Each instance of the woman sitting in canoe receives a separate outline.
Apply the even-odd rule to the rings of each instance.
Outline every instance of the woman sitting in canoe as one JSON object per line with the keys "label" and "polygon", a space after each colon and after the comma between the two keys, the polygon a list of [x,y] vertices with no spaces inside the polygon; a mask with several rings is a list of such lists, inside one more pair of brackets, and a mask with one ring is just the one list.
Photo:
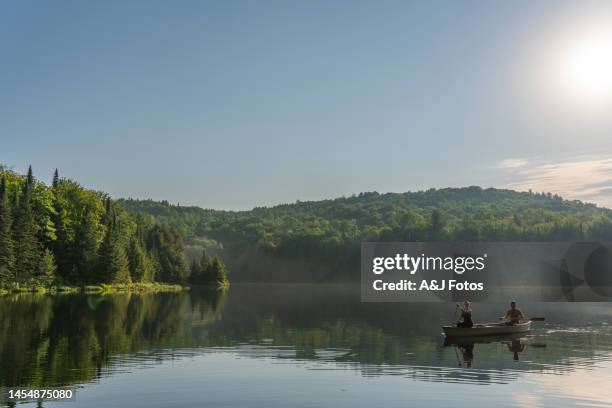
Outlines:
{"label": "woman sitting in canoe", "polygon": [[469,328],[473,327],[472,314],[471,301],[465,300],[460,308],[461,315],[460,313],[460,318],[457,324],[457,327]]}

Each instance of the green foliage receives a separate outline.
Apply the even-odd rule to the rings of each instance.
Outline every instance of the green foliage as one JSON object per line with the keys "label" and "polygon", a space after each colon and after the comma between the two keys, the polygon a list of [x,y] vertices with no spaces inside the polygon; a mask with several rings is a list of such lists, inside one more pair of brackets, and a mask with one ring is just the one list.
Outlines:
{"label": "green foliage", "polygon": [[130,240],[130,248],[128,252],[129,260],[129,269],[132,280],[139,282],[151,282],[153,279],[153,261],[148,257],[144,247],[140,238],[137,236]]}
{"label": "green foliage", "polygon": [[99,218],[93,210],[84,209],[83,213],[79,214],[75,221],[71,223],[73,227],[74,239],[65,243],[71,247],[71,251],[72,257],[68,259],[68,274],[63,276],[67,281],[72,282],[80,283],[102,281],[106,281],[106,277],[100,275],[104,272],[97,268],[101,233],[101,227],[99,223]]}
{"label": "green foliage", "polygon": [[429,228],[431,232],[431,237],[435,239],[440,237],[444,231],[444,224],[440,210],[436,208],[432,210],[431,215]]}
{"label": "green foliage", "polygon": [[36,222],[32,208],[32,196],[34,192],[34,180],[30,166],[27,176],[23,185],[18,207],[16,211],[15,221],[13,225],[14,246],[16,255],[15,272],[17,280],[26,280],[32,277],[36,274],[40,257],[40,250],[38,242],[38,234],[39,228]]}
{"label": "green foliage", "polygon": [[70,263],[72,259],[72,255],[69,240],[69,221],[68,214],[64,206],[62,198],[62,192],[59,187],[59,176],[56,168],[54,175],[52,191],[53,193],[53,216],[52,220],[56,233],[56,239],[50,244],[59,261],[57,266],[60,276],[69,276],[71,271],[71,267]]}
{"label": "green foliage", "polygon": [[157,268],[156,274],[162,282],[184,282],[189,272],[187,261],[185,254],[183,240],[176,232],[163,224],[154,226],[148,235],[147,242],[147,247],[153,255]]}
{"label": "green foliage", "polygon": [[55,279],[55,274],[57,267],[55,263],[55,258],[51,250],[47,248],[43,252],[39,264],[38,276],[37,276],[40,281],[48,285],[54,284]]}
{"label": "green foliage", "polygon": [[127,229],[123,224],[121,217],[117,209],[113,205],[110,198],[106,197],[104,205],[104,212],[102,220],[106,227],[105,236],[100,248],[100,252],[98,271],[99,275],[97,281],[105,283],[114,283],[125,284],[131,281],[128,258],[123,240],[123,233]]}
{"label": "green foliage", "polygon": [[7,281],[13,277],[15,260],[14,256],[11,226],[12,222],[11,215],[11,211],[9,204],[6,178],[3,175],[0,181],[0,281]]}
{"label": "green foliage", "polygon": [[252,259],[263,259],[263,255],[283,260],[290,259],[323,265],[334,271],[342,269],[358,272],[360,242],[365,241],[415,241],[438,240],[493,241],[558,241],[579,239],[598,240],[612,240],[612,211],[577,201],[564,200],[556,195],[474,187],[463,188],[431,189],[426,191],[382,194],[371,192],[328,200],[299,202],[268,207],[259,207],[249,211],[221,211],[181,206],[149,200],[124,200],[123,204],[127,210],[169,225],[182,232],[190,246],[199,245],[221,256],[230,264],[248,254],[254,254]]}
{"label": "green foliage", "polygon": [[217,256],[211,257],[207,254],[206,250],[203,250],[201,258],[198,260],[193,259],[191,266],[191,272],[189,278],[189,282],[193,284],[206,285],[210,285],[219,287],[226,286],[228,283],[226,268],[224,264]]}
{"label": "green foliage", "polygon": [[[134,282],[153,282],[156,277],[171,282],[183,282],[187,274],[185,248],[182,240],[170,227],[157,225],[149,218],[133,215],[124,211],[122,207],[102,193],[88,190],[71,180],[60,178],[57,169],[54,174],[52,186],[48,187],[35,179],[31,167],[26,176],[21,176],[0,165],[0,287],[42,287],[46,285],[127,284]],[[149,248],[143,242],[155,242]]]}
{"label": "green foliage", "polygon": [[209,274],[213,276],[213,281],[219,286],[224,286],[228,284],[227,273],[226,268],[223,262],[216,256],[214,256],[211,263],[209,267],[210,271]]}
{"label": "green foliage", "polygon": [[131,279],[129,269],[129,263],[127,255],[123,246],[121,245],[118,234],[114,227],[109,226],[104,240],[100,249],[100,259],[98,269],[100,275],[96,281],[104,283],[129,283]]}

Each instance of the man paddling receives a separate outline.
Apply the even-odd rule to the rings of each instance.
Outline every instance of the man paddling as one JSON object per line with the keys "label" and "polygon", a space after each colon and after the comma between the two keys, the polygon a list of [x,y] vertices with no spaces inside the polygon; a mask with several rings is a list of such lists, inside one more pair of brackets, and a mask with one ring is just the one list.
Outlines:
{"label": "man paddling", "polygon": [[520,309],[517,308],[517,305],[515,301],[513,301],[509,304],[511,308],[507,311],[505,316],[503,318],[507,320],[507,324],[512,325],[520,323],[520,319],[524,319],[524,316]]}

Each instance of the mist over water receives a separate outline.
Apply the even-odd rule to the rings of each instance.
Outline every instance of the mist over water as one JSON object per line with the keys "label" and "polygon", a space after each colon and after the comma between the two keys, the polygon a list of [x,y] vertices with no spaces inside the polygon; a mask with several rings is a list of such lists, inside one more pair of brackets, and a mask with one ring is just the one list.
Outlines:
{"label": "mist over water", "polygon": [[[364,406],[376,403],[388,406],[446,406],[470,400],[469,405],[538,406],[612,405],[606,382],[612,372],[612,306],[607,303],[544,303],[520,305],[527,316],[546,316],[546,323],[536,323],[534,331],[521,337],[485,339],[475,343],[445,343],[439,327],[453,319],[454,304],[438,303],[360,303],[359,287],[343,285],[234,284],[227,293],[197,289],[180,293],[91,295],[19,295],[0,298],[0,386],[77,386],[77,403],[45,402],[46,407],[105,406]],[[474,304],[474,317],[477,322],[494,321],[507,309],[507,304]]]}

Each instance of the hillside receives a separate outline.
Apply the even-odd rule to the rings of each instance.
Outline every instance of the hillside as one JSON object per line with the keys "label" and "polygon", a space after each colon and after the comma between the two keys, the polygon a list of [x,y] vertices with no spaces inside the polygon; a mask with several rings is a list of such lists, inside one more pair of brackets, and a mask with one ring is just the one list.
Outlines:
{"label": "hillside", "polygon": [[474,187],[462,188],[430,189],[426,191],[382,194],[372,192],[327,200],[299,202],[268,207],[259,207],[249,211],[224,211],[178,206],[150,200],[123,200],[124,207],[129,211],[148,215],[175,228],[188,240],[194,251],[202,247],[220,255],[228,262],[235,280],[309,281],[350,279],[358,273],[359,243],[366,240],[393,241],[446,240],[537,241],[580,239],[612,239],[612,211],[577,201],[564,200],[556,195]]}

